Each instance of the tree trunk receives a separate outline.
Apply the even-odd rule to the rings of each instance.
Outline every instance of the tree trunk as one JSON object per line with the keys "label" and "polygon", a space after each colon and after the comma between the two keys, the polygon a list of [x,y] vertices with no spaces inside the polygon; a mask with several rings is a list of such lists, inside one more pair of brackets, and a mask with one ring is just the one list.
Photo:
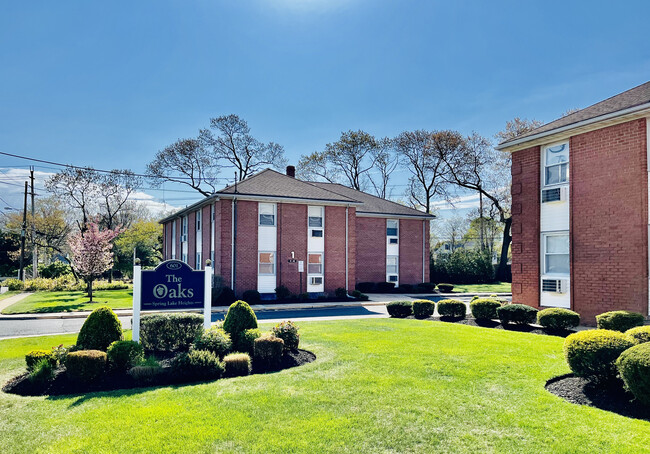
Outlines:
{"label": "tree trunk", "polygon": [[508,252],[512,238],[511,231],[512,217],[509,217],[504,220],[504,225],[502,246],[499,264],[496,277],[497,281],[505,282],[507,279],[507,270]]}
{"label": "tree trunk", "polygon": [[89,302],[93,302],[93,292],[92,283],[93,283],[92,279],[89,279],[87,282],[87,290],[89,298]]}

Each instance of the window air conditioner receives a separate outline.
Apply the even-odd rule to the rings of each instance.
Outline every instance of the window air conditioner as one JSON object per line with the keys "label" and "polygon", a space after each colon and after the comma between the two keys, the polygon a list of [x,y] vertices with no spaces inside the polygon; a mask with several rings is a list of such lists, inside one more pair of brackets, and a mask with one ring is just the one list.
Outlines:
{"label": "window air conditioner", "polygon": [[556,188],[546,189],[542,191],[542,203],[556,202],[568,200],[568,187],[558,187]]}
{"label": "window air conditioner", "polygon": [[563,294],[568,292],[568,281],[564,279],[542,279],[542,291],[545,292],[559,293]]}

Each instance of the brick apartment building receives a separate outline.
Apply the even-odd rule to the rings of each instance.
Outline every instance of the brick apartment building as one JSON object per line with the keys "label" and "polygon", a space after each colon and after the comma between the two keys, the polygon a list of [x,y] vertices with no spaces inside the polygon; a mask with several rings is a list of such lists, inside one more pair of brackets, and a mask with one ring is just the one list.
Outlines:
{"label": "brick apartment building", "polygon": [[[292,292],[331,293],[338,288],[354,289],[357,282],[393,282],[397,285],[422,283],[429,280],[429,221],[434,217],[420,211],[337,184],[301,181],[295,178],[295,169],[289,165],[286,175],[269,169],[262,171],[220,191],[160,221],[164,226],[164,259],[179,259],[197,269],[203,268],[207,259],[212,259],[215,274],[222,276],[225,285],[230,286],[238,296],[247,290],[257,290],[262,294],[272,294],[277,286],[284,285]],[[305,271],[300,275],[299,266]]]}
{"label": "brick apartment building", "polygon": [[625,309],[649,315],[648,171],[650,100],[650,81],[632,89],[542,126],[528,133],[500,144],[499,149],[512,153],[512,285],[513,301],[537,307],[561,307],[570,308],[581,314],[585,322],[593,324],[595,315],[610,310]]}

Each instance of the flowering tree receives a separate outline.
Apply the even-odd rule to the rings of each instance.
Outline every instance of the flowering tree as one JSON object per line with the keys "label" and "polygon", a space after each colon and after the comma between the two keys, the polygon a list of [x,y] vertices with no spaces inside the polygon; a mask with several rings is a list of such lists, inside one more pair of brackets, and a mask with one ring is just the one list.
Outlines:
{"label": "flowering tree", "polygon": [[86,232],[76,234],[70,239],[69,243],[72,254],[72,262],[73,266],[79,275],[85,280],[88,285],[88,295],[92,303],[92,282],[112,267],[113,263],[112,240],[121,232],[119,226],[113,230],[107,229],[100,231],[98,225],[93,222],[88,222]]}

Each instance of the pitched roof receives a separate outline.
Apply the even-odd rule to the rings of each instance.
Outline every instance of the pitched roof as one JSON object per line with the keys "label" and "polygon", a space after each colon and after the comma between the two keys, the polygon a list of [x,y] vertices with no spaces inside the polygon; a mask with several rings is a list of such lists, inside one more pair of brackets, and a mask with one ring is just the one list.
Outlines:
{"label": "pitched roof", "polygon": [[531,137],[543,133],[549,133],[554,130],[570,126],[584,121],[591,120],[597,121],[599,117],[601,117],[638,106],[650,103],[650,81],[590,106],[543,125],[526,133],[500,143],[498,148],[503,148],[516,141],[519,142],[527,137]]}

